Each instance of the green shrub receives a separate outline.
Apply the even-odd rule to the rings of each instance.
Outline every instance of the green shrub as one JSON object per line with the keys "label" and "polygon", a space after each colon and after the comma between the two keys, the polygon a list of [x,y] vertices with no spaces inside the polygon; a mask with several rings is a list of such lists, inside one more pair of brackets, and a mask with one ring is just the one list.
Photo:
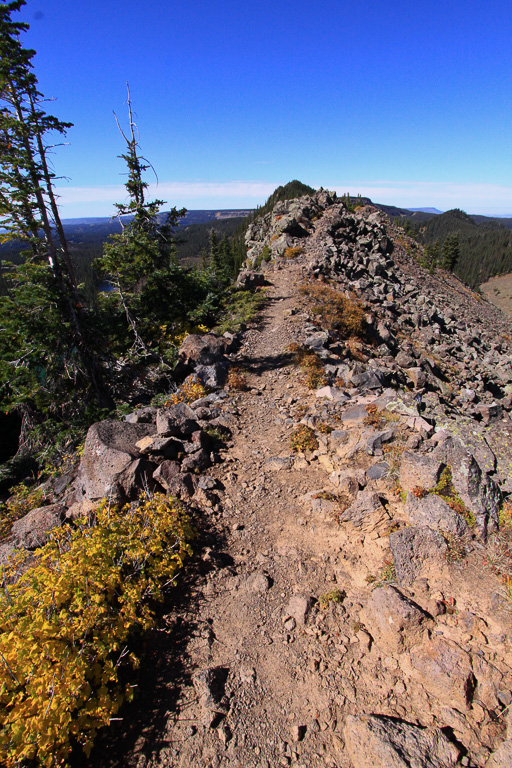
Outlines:
{"label": "green shrub", "polygon": [[22,552],[4,567],[0,603],[0,762],[10,768],[28,760],[48,767],[64,765],[73,745],[78,743],[88,755],[98,729],[108,724],[122,702],[132,697],[132,688],[118,679],[121,661],[135,669],[139,660],[129,649],[129,642],[137,631],[145,631],[154,624],[154,615],[150,601],[162,598],[162,586],[172,583],[189,550],[190,526],[179,502],[158,493],[152,499],[144,498],[137,507],[111,508],[104,501],[89,518],[78,521],[75,530],[65,526],[54,533],[51,541],[35,553],[33,562]]}

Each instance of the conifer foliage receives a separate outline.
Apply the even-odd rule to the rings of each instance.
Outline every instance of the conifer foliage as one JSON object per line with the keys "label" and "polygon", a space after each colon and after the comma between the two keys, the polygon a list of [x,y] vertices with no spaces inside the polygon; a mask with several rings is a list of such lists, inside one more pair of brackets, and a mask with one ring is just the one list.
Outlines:
{"label": "conifer foliage", "polygon": [[45,112],[44,103],[32,66],[33,50],[23,48],[19,38],[29,25],[10,18],[25,5],[25,0],[17,0],[0,6],[0,223],[3,241],[14,238],[27,244],[26,261],[20,266],[4,265],[3,295],[0,299],[0,401],[6,409],[19,408],[26,421],[34,410],[53,411],[56,403],[66,403],[68,410],[77,387],[93,392],[101,401],[102,391],[99,368],[88,341],[88,322],[79,297],[69,251],[58,209],[53,183],[55,176],[48,158],[54,141],[65,134],[70,125]]}

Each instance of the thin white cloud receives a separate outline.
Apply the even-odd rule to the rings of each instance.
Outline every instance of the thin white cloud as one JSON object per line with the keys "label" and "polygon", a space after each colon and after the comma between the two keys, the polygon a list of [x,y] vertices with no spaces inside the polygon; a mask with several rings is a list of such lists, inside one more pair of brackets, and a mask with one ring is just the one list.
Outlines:
{"label": "thin white cloud", "polygon": [[435,207],[441,210],[446,210],[457,207],[472,213],[512,213],[512,186],[483,183],[469,183],[398,181],[377,181],[348,182],[344,184],[335,184],[331,187],[339,194],[347,192],[369,197],[376,202],[403,207]]}
{"label": "thin white cloud", "polygon": [[[344,182],[318,183],[311,185],[336,190],[338,194],[350,193],[369,197],[376,202],[410,208],[432,206],[444,211],[457,206],[471,213],[497,214],[512,213],[512,185],[410,181],[359,181],[349,180]],[[235,208],[254,207],[258,204],[262,204],[281,182],[243,181],[238,180],[212,182],[196,179],[187,181],[165,182],[150,185],[148,189],[148,199],[161,198],[170,206],[184,206],[190,209],[213,208]],[[59,202],[64,216],[107,216],[112,213],[114,203],[126,200],[128,196],[123,185],[98,186],[60,186],[57,190],[60,196]]]}

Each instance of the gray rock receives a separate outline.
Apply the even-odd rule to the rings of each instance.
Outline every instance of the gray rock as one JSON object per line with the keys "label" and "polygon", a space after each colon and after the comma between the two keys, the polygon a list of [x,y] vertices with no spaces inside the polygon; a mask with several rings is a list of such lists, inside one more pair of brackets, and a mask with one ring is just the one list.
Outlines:
{"label": "gray rock", "polygon": [[373,715],[349,715],[346,719],[344,737],[347,749],[354,768],[454,768],[459,758],[459,751],[438,728],[425,729],[389,717]]}
{"label": "gray rock", "polygon": [[383,478],[388,473],[389,469],[389,464],[386,462],[380,462],[370,467],[366,472],[366,477],[370,480],[377,480]]}
{"label": "gray rock", "polygon": [[166,460],[161,463],[153,474],[153,479],[157,482],[167,491],[169,491],[171,482],[180,472],[180,465],[177,461]]}
{"label": "gray rock", "polygon": [[408,451],[404,451],[401,457],[399,480],[401,488],[406,491],[410,491],[415,487],[420,487],[426,489],[431,489],[436,486],[440,476],[442,467],[441,461],[430,455],[423,455]]}
{"label": "gray rock", "polygon": [[91,425],[88,431],[76,483],[76,490],[79,501],[80,497],[92,500],[97,500],[108,497],[116,501],[124,501],[124,493],[119,486],[119,477],[140,454],[135,444],[141,439],[153,433],[155,427],[151,424],[139,423],[133,424],[108,420]]}
{"label": "gray rock", "polygon": [[469,533],[469,527],[464,518],[459,514],[448,506],[446,502],[436,494],[429,494],[422,498],[418,498],[408,491],[406,500],[405,511],[413,525],[418,526],[427,526],[431,529],[461,537]]}
{"label": "gray rock", "polygon": [[366,451],[370,456],[382,453],[382,444],[391,440],[395,431],[391,429],[376,433],[375,433],[367,439],[366,447]]}
{"label": "gray rock", "polygon": [[341,416],[341,420],[346,423],[361,423],[367,418],[368,414],[364,405],[355,405],[348,408]]}
{"label": "gray rock", "polygon": [[223,388],[226,382],[229,368],[228,363],[224,362],[218,362],[207,366],[196,366],[195,370],[195,374],[204,386],[213,389]]}
{"label": "gray rock", "polygon": [[278,471],[289,470],[292,468],[294,461],[294,457],[272,457],[267,459],[265,463],[265,468],[272,471]]}
{"label": "gray rock", "polygon": [[179,437],[188,436],[199,429],[196,419],[196,415],[189,405],[183,402],[181,402],[164,409],[158,409],[156,423],[157,433],[162,436],[172,436]]}
{"label": "gray rock", "polygon": [[313,598],[302,595],[295,595],[291,597],[285,610],[286,615],[294,618],[298,625],[303,626],[306,622],[309,614],[314,604]]}
{"label": "gray rock", "polygon": [[366,491],[360,491],[352,505],[340,514],[338,519],[340,523],[345,523],[349,522],[356,528],[368,533],[379,527],[388,524],[390,519],[389,515],[383,506],[377,493],[373,493]]}
{"label": "gray rock", "polygon": [[29,549],[33,549],[43,546],[48,540],[50,531],[55,528],[60,526],[64,518],[66,509],[62,504],[57,503],[50,505],[34,509],[18,520],[13,523],[11,530],[11,535],[14,546]]}
{"label": "gray rock", "polygon": [[389,585],[374,589],[366,605],[361,613],[361,617],[367,629],[380,645],[389,652],[399,652],[423,640],[424,626],[429,617],[421,608],[407,598],[395,587]]}
{"label": "gray rock", "polygon": [[391,533],[389,539],[391,551],[395,564],[397,580],[401,584],[408,586],[412,584],[417,576],[419,576],[424,566],[429,564],[436,563],[446,554],[448,548],[442,534],[425,527],[409,527]]}
{"label": "gray rock", "polygon": [[125,421],[132,424],[139,423],[156,423],[156,413],[157,409],[151,406],[147,406],[139,409],[125,416]]}

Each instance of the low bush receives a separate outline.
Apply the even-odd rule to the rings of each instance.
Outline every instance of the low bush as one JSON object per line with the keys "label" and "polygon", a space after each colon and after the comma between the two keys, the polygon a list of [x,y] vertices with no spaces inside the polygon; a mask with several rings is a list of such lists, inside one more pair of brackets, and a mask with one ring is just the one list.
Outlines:
{"label": "low bush", "polygon": [[304,252],[303,248],[299,246],[300,247],[289,247],[285,249],[283,254],[285,259],[292,259],[296,257]]}
{"label": "low bush", "polygon": [[8,535],[13,523],[25,515],[31,510],[43,505],[46,500],[44,490],[40,487],[29,487],[23,482],[9,489],[10,496],[4,503],[0,504],[0,538]]}
{"label": "low bush", "polygon": [[123,701],[132,699],[132,687],[120,678],[121,668],[137,668],[138,660],[129,644],[136,633],[146,630],[154,624],[153,601],[161,599],[163,588],[172,583],[187,554],[192,533],[182,506],[172,498],[159,494],[120,509],[110,507],[105,501],[87,518],[77,521],[74,529],[68,526],[58,529],[46,545],[30,555],[22,552],[4,567],[0,601],[0,762],[8,768],[30,761],[48,768],[65,765],[73,745],[80,745],[88,755],[98,729],[107,725]]}
{"label": "low bush", "polygon": [[296,452],[303,452],[307,450],[315,451],[319,447],[317,439],[313,430],[306,425],[299,425],[293,432],[290,439],[291,449]]}
{"label": "low bush", "polygon": [[306,347],[293,343],[288,348],[293,355],[294,359],[294,363],[305,375],[303,382],[310,389],[316,389],[327,384],[327,378],[325,374],[321,360],[314,351]]}
{"label": "low bush", "polygon": [[234,333],[240,331],[243,326],[255,318],[257,314],[265,304],[266,296],[264,291],[258,291],[241,290],[230,293],[226,300],[220,322],[214,329],[214,332],[221,335],[226,332]]}
{"label": "low bush", "polygon": [[312,301],[312,313],[318,315],[322,326],[332,334],[342,338],[356,337],[361,339],[365,337],[364,309],[360,301],[354,298],[349,298],[334,287],[319,282],[303,283],[300,287],[300,292]]}
{"label": "low bush", "polygon": [[164,406],[168,404],[172,405],[181,402],[192,403],[208,394],[207,390],[199,379],[195,374],[191,374],[186,378],[177,391],[171,395],[168,402],[164,403]]}

